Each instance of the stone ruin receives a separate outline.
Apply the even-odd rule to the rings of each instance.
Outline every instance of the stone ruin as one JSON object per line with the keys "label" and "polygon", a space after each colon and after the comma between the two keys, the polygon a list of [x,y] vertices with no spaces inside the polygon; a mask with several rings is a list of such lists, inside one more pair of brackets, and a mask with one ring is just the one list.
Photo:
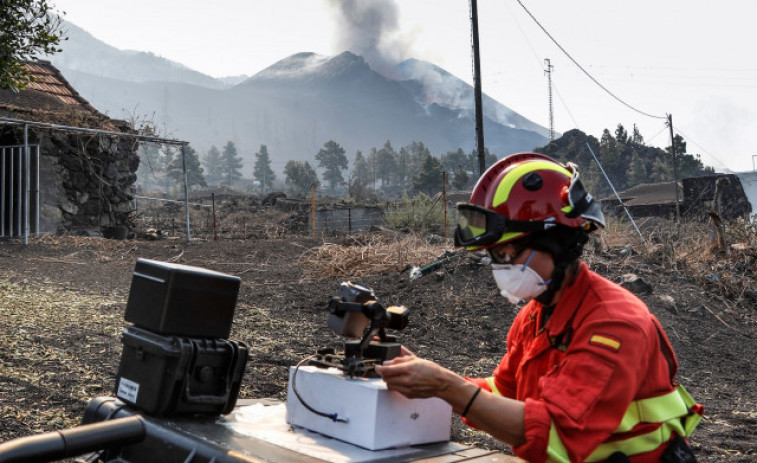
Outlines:
{"label": "stone ruin", "polygon": [[[36,144],[39,148],[38,163],[33,159],[30,163],[31,171],[38,169],[39,207],[31,206],[31,214],[39,213],[37,229],[31,232],[82,235],[124,239],[134,236],[134,226],[133,221],[136,173],[139,163],[136,140],[126,137],[29,129],[29,144],[35,148],[31,152],[36,155]],[[7,131],[0,136],[0,145],[19,145],[17,127],[13,137]],[[36,182],[32,180],[31,190],[33,196]]]}

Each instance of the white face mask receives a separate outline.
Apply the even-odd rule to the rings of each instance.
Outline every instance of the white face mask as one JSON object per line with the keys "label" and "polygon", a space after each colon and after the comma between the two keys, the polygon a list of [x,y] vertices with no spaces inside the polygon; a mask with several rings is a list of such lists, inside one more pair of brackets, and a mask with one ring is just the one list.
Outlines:
{"label": "white face mask", "polygon": [[524,264],[492,264],[492,270],[494,278],[500,290],[501,294],[514,304],[522,300],[528,300],[536,297],[543,293],[546,289],[550,280],[544,281],[538,273],[528,266],[536,251],[532,251],[532,253]]}

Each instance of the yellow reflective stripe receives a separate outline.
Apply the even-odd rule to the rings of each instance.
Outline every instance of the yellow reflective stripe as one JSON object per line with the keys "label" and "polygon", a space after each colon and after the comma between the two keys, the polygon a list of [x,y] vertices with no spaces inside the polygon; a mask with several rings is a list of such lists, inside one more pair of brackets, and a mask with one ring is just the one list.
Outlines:
{"label": "yellow reflective stripe", "polygon": [[628,409],[622,419],[621,423],[615,431],[617,433],[629,431],[641,422],[650,423],[662,423],[674,418],[679,418],[687,415],[691,407],[695,405],[696,403],[682,386],[678,385],[673,391],[664,395],[660,396],[643,399],[631,402]]}
{"label": "yellow reflective stripe", "polygon": [[552,162],[546,161],[533,161],[521,163],[505,176],[498,186],[493,199],[493,206],[495,208],[507,200],[513,187],[520,178],[527,173],[536,170],[552,170],[563,174],[570,178],[572,177],[571,173],[563,167]]}
{"label": "yellow reflective stripe", "polygon": [[[633,402],[615,433],[627,432],[640,422],[651,423],[661,423],[660,427],[650,432],[629,438],[600,444],[585,461],[590,462],[605,460],[613,453],[619,451],[629,456],[652,451],[670,440],[672,433],[685,437],[689,437],[701,420],[701,415],[689,411],[696,403],[683,386],[678,385],[674,391],[665,395]],[[568,454],[552,422],[547,451],[547,462],[569,462]]]}
{"label": "yellow reflective stripe", "polygon": [[683,426],[680,420],[674,419],[663,424],[655,430],[648,433],[636,436],[628,439],[611,442],[607,442],[600,445],[585,461],[590,462],[605,460],[613,453],[619,451],[628,456],[639,454],[652,451],[659,447],[666,442],[670,440],[673,432],[679,435],[683,435],[684,431]]}
{"label": "yellow reflective stripe", "polygon": [[502,395],[496,386],[495,381],[495,377],[491,376],[485,379],[490,388],[491,392],[496,395]]}
{"label": "yellow reflective stripe", "polygon": [[546,463],[571,463],[566,449],[561,439],[553,422],[552,421],[550,429],[548,445],[546,450],[547,456]]}

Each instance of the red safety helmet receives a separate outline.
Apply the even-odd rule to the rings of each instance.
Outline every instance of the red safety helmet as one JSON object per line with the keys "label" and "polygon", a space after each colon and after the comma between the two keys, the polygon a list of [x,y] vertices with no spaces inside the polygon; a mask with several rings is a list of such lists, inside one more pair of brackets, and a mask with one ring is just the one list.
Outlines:
{"label": "red safety helmet", "polygon": [[581,182],[575,164],[564,165],[545,155],[534,153],[520,153],[505,157],[487,169],[474,188],[469,203],[458,203],[458,221],[455,236],[455,244],[471,250],[485,249],[522,238],[531,233],[538,233],[560,226],[590,231],[606,226],[600,203],[585,190]]}

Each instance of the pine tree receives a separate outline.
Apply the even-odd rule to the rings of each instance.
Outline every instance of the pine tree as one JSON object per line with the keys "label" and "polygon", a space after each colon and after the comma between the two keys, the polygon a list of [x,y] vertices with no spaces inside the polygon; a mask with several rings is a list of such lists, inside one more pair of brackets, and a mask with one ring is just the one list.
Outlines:
{"label": "pine tree", "polygon": [[221,154],[217,147],[212,145],[205,156],[204,162],[204,166],[206,174],[206,181],[212,185],[219,185],[223,177],[223,163],[221,158]]}
{"label": "pine tree", "polygon": [[344,183],[344,179],[341,171],[348,169],[348,161],[345,154],[345,150],[335,141],[332,140],[325,143],[323,148],[320,149],[314,158],[319,162],[318,166],[324,169],[323,179],[330,184],[331,191],[335,193],[337,185]]}
{"label": "pine tree", "polygon": [[425,193],[430,196],[441,191],[442,187],[442,165],[440,161],[431,155],[427,155],[419,172],[414,177],[413,175],[412,183],[414,191],[421,193]]}
{"label": "pine tree", "polygon": [[203,173],[203,168],[201,167],[199,157],[194,149],[187,145],[184,148],[184,159],[182,159],[181,151],[175,154],[167,168],[167,176],[174,181],[174,190],[179,191],[183,190],[184,180],[184,165],[186,165],[187,179],[187,187],[190,191],[194,186],[208,187],[207,183]]}
{"label": "pine tree", "polygon": [[353,165],[353,169],[348,180],[348,192],[349,196],[357,201],[363,201],[368,199],[368,185],[370,182],[370,177],[368,165],[366,160],[363,156],[361,151],[357,150]]}
{"label": "pine tree", "polygon": [[627,144],[629,140],[627,131],[625,129],[622,124],[618,124],[616,129],[615,132],[615,138],[618,144],[624,145]]}
{"label": "pine tree", "polygon": [[387,140],[382,148],[377,151],[377,157],[376,159],[378,176],[381,181],[382,189],[388,184],[391,184],[391,180],[397,176],[397,155],[389,140]]}
{"label": "pine tree", "polygon": [[666,163],[659,157],[661,156],[656,156],[651,169],[650,180],[654,182],[662,182],[669,181],[672,177],[670,174],[670,170]]}
{"label": "pine tree", "polygon": [[263,192],[272,189],[274,181],[276,177],[270,166],[271,162],[266,145],[261,145],[260,150],[255,154],[256,158],[253,175],[256,180],[260,181]]}
{"label": "pine tree", "polygon": [[229,186],[240,180],[242,177],[241,169],[243,165],[242,158],[238,156],[236,147],[233,142],[229,141],[225,146],[221,157],[222,163],[222,178],[221,185]]}
{"label": "pine tree", "polygon": [[466,189],[470,181],[470,177],[462,165],[459,165],[454,172],[452,183],[453,188],[458,191]]}
{"label": "pine tree", "polygon": [[352,175],[353,179],[366,183],[366,184],[370,182],[371,178],[370,168],[367,161],[359,149],[356,153],[355,158],[353,162],[353,168]]}
{"label": "pine tree", "polygon": [[303,195],[310,190],[311,186],[317,189],[320,184],[317,174],[308,162],[303,162],[291,160],[286,163],[284,170],[285,181],[291,194],[296,195]]}
{"label": "pine tree", "polygon": [[637,126],[634,123],[634,126],[631,141],[634,145],[643,146],[644,144],[644,139],[639,130]]}
{"label": "pine tree", "polygon": [[642,159],[640,157],[636,151],[634,151],[631,160],[627,174],[628,186],[633,186],[648,182],[647,170]]}

